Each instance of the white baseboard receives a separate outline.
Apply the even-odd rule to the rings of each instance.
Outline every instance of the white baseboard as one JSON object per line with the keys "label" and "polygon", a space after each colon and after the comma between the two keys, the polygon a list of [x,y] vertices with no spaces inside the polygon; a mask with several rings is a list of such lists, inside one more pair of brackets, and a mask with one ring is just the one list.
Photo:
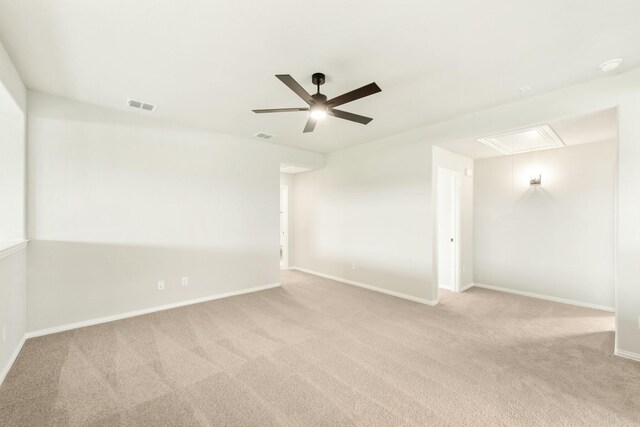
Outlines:
{"label": "white baseboard", "polygon": [[26,334],[21,340],[19,344],[9,359],[6,365],[0,374],[0,384],[1,386],[3,382],[11,368],[22,348],[26,340]]}
{"label": "white baseboard", "polygon": [[473,287],[474,285],[474,283],[470,283],[460,289],[460,292],[463,292]]}
{"label": "white baseboard", "polygon": [[614,354],[621,357],[632,360],[640,362],[640,354],[623,350],[617,348],[614,350]]}
{"label": "white baseboard", "polygon": [[550,301],[577,306],[609,312],[615,312],[615,308],[613,307],[583,302],[572,300],[551,296],[529,292],[489,285],[478,283],[474,283],[469,287],[473,286],[486,289],[513,294]]}
{"label": "white baseboard", "polygon": [[[465,286],[461,287],[459,291],[457,291],[457,293],[459,293],[463,292],[472,287],[473,287],[474,283],[470,283]],[[456,292],[453,288],[447,286],[441,285],[438,286],[439,289],[443,289],[452,292]]]}
{"label": "white baseboard", "polygon": [[205,297],[177,302],[160,306],[153,307],[112,315],[53,327],[34,331],[27,332],[26,338],[30,338],[42,336],[60,332],[84,327],[123,319],[147,314],[151,313],[190,305],[249,293],[275,288],[281,286],[280,282],[272,284],[223,293]]}
{"label": "white baseboard", "polygon": [[338,277],[318,272],[300,267],[293,266],[291,269],[314,275],[332,280],[351,285],[382,293],[393,296],[409,300],[423,304],[434,306],[438,304],[439,300],[429,300],[405,294],[385,289],[362,283]]}

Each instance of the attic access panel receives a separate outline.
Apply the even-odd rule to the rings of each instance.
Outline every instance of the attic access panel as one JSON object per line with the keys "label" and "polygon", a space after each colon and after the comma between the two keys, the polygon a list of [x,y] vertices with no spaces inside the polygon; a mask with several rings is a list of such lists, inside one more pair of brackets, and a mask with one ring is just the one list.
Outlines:
{"label": "attic access panel", "polygon": [[504,133],[493,136],[478,139],[478,141],[499,152],[504,155],[512,155],[547,149],[560,148],[566,146],[560,138],[550,126],[546,124],[529,128]]}

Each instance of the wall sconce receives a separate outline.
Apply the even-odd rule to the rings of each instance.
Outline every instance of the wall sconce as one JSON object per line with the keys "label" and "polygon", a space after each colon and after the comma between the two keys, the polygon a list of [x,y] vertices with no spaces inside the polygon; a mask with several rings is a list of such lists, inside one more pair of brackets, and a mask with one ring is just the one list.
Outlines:
{"label": "wall sconce", "polygon": [[530,186],[536,186],[541,185],[541,175],[539,172],[538,174],[530,176]]}

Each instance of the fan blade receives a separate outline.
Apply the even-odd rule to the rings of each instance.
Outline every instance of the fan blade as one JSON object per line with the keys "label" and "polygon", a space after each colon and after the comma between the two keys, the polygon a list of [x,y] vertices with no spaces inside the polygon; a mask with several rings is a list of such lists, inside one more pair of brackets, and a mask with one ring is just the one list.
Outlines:
{"label": "fan blade", "polygon": [[303,133],[306,133],[313,132],[315,127],[318,121],[312,118],[310,116],[307,122],[303,131]]}
{"label": "fan blade", "polygon": [[330,109],[327,113],[335,117],[355,122],[365,125],[367,124],[374,119],[367,117],[344,111],[334,109]]}
{"label": "fan blade", "polygon": [[376,93],[381,92],[380,87],[374,82],[339,96],[327,101],[327,104],[332,107],[338,106],[347,103],[351,102]]}
{"label": "fan blade", "polygon": [[309,108],[282,108],[278,109],[263,109],[251,110],[255,113],[269,113],[288,112],[309,111]]}
{"label": "fan blade", "polygon": [[275,75],[280,80],[286,85],[308,104],[312,104],[314,101],[312,97],[299,83],[295,81],[291,75]]}

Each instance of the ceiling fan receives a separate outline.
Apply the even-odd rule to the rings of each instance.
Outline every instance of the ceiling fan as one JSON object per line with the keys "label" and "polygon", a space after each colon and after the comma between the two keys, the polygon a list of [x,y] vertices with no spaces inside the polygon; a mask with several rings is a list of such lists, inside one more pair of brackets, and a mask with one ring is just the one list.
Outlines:
{"label": "ceiling fan", "polygon": [[325,75],[322,73],[314,73],[312,76],[312,83],[317,86],[317,93],[311,95],[298,83],[289,74],[276,75],[276,77],[286,85],[309,105],[308,107],[299,108],[260,109],[251,111],[258,113],[268,113],[287,112],[310,111],[309,117],[303,131],[305,133],[312,132],[318,121],[324,119],[327,115],[367,125],[373,119],[371,118],[336,109],[335,107],[357,100],[382,91],[375,82],[328,100],[326,95],[320,93],[320,86],[325,83]]}

